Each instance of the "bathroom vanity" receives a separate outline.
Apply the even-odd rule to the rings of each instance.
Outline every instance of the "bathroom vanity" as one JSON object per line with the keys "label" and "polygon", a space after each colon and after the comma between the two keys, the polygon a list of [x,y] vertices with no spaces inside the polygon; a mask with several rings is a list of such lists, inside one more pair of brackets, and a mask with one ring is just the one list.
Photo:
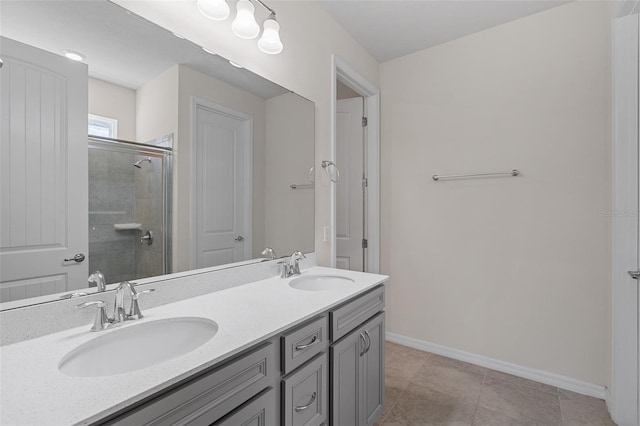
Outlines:
{"label": "bathroom vanity", "polygon": [[[292,278],[273,277],[146,309],[144,318],[104,332],[91,333],[87,325],[0,347],[3,386],[1,424],[52,424],[174,425],[178,424],[253,425],[372,425],[384,408],[384,285],[387,276],[313,267]],[[93,377],[78,377],[60,371],[60,366],[77,348],[103,336],[148,324],[168,322],[186,318],[195,318],[216,323],[217,330],[211,339],[188,353],[160,363],[118,374],[104,374]],[[109,362],[127,364],[129,355],[124,353]],[[178,337],[167,331],[167,344]]]}

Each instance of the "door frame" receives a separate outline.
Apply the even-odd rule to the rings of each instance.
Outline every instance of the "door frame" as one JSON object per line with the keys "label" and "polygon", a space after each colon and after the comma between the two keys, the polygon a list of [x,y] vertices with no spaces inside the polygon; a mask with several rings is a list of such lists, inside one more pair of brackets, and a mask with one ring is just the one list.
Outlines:
{"label": "door frame", "polygon": [[638,24],[634,29],[619,20],[640,12],[640,0],[620,2],[612,21],[612,131],[613,135],[612,154],[612,210],[610,214],[612,226],[612,272],[611,307],[612,311],[611,388],[607,390],[607,404],[613,420],[619,424],[637,424],[639,419],[638,404],[638,283],[629,278],[627,271],[637,269],[638,241],[638,110],[639,88],[637,57],[629,63],[624,61],[624,55],[616,55],[616,51],[628,49],[626,37],[615,37],[626,32],[630,37],[638,36]]}
{"label": "door frame", "polygon": [[[380,266],[380,129],[380,93],[379,89],[354,70],[346,61],[332,53],[331,100],[331,160],[336,161],[336,124],[337,102],[337,79],[349,87],[365,99],[365,113],[368,119],[366,130],[366,150],[365,169],[367,173],[368,184],[367,191],[367,201],[365,207],[366,222],[365,227],[365,237],[368,241],[367,253],[365,267],[365,272],[378,273]],[[337,246],[335,237],[336,221],[336,185],[330,185],[331,209],[330,225],[332,232],[330,251],[331,267],[336,267]]]}
{"label": "door frame", "polygon": [[196,168],[197,122],[196,115],[198,108],[204,108],[225,116],[241,121],[248,137],[248,145],[245,150],[244,163],[244,175],[245,187],[250,183],[250,188],[244,191],[244,236],[244,260],[251,259],[252,249],[253,181],[253,117],[249,115],[199,97],[191,96],[190,119],[190,165],[191,169],[190,178],[190,207],[191,211],[190,232],[190,265],[193,270],[196,266],[197,239],[196,224],[197,214],[195,194],[196,190],[197,172]]}

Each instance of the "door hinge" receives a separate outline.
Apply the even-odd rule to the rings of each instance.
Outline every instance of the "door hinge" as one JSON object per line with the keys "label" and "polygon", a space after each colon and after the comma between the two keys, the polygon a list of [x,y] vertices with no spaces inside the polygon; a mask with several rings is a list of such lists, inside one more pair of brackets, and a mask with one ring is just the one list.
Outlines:
{"label": "door hinge", "polygon": [[362,117],[362,126],[365,127],[368,125],[368,118],[366,117]]}
{"label": "door hinge", "polygon": [[363,188],[367,188],[368,186],[368,180],[365,176],[363,179],[362,177],[362,186]]}
{"label": "door hinge", "polygon": [[362,247],[363,249],[368,248],[368,241],[367,239],[363,239],[362,242]]}

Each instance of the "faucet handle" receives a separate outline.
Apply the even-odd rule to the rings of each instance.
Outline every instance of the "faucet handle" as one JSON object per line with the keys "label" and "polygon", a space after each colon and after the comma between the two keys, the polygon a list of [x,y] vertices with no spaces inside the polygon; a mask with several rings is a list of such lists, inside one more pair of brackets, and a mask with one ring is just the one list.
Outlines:
{"label": "faucet handle", "polygon": [[90,306],[97,306],[98,310],[97,310],[93,325],[91,329],[92,332],[101,331],[105,329],[110,325],[110,321],[106,313],[106,305],[103,301],[100,300],[96,301],[85,302],[75,306],[76,309],[81,309],[86,308]]}
{"label": "faucet handle", "polygon": [[289,261],[291,271],[290,272],[291,275],[298,275],[302,272],[300,272],[299,261],[302,259],[306,259],[306,257],[302,252],[298,251],[294,251],[290,258],[290,263]]}
{"label": "faucet handle", "polygon": [[89,294],[85,292],[73,292],[75,293],[70,293],[59,296],[60,299],[69,299],[77,297],[86,296]]}
{"label": "faucet handle", "polygon": [[136,292],[132,295],[132,299],[129,313],[128,318],[135,316],[139,319],[143,318],[143,315],[140,309],[138,300],[141,295],[152,293],[156,290],[152,288],[153,289],[147,289],[142,291]]}
{"label": "faucet handle", "polygon": [[288,261],[284,260],[283,261],[279,261],[277,264],[281,267],[281,278],[287,278],[291,276],[291,267]]}

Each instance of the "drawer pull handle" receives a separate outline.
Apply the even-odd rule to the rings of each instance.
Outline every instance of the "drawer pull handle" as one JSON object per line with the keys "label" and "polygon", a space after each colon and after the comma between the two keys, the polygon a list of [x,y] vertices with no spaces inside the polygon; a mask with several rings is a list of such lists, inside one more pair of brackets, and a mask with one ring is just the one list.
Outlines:
{"label": "drawer pull handle", "polygon": [[300,345],[296,345],[295,347],[296,351],[298,351],[306,349],[319,343],[320,341],[317,336],[313,336],[312,340],[307,344]]}
{"label": "drawer pull handle", "polygon": [[298,412],[304,411],[305,410],[309,408],[315,402],[317,394],[318,393],[314,392],[311,397],[311,398],[310,402],[306,405],[300,406],[295,407],[295,411]]}

